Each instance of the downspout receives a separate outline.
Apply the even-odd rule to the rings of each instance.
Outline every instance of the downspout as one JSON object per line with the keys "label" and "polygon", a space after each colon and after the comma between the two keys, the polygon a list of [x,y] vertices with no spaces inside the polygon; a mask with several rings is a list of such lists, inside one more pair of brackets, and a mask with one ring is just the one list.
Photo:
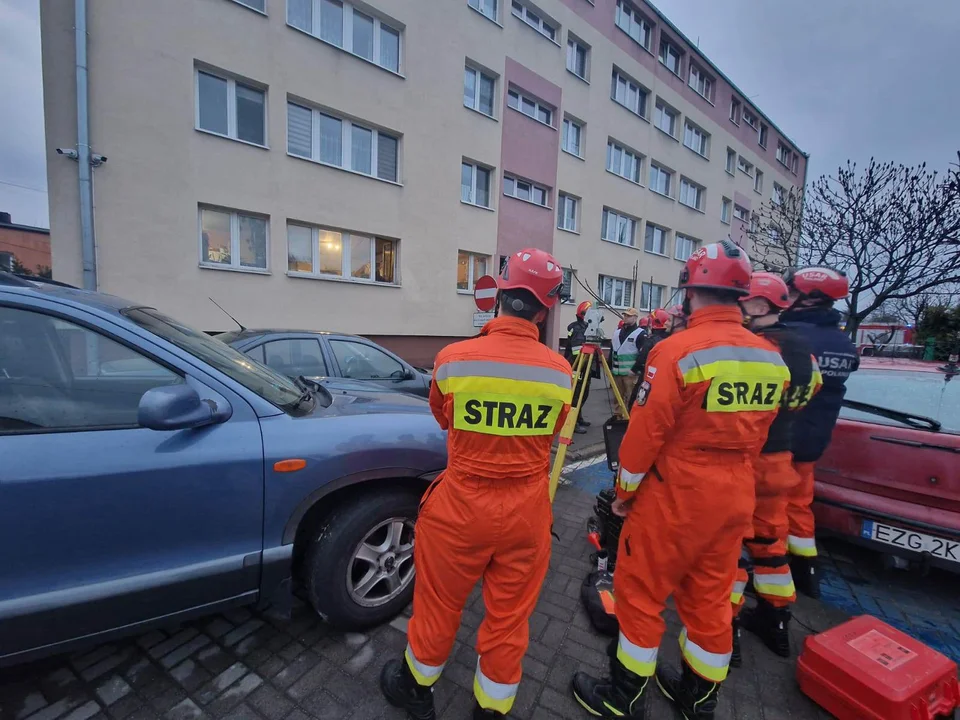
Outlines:
{"label": "downspout", "polygon": [[77,97],[77,153],[79,181],[79,201],[83,282],[84,289],[95,291],[98,289],[95,240],[94,235],[93,216],[92,171],[89,130],[87,47],[87,0],[75,0],[76,89]]}

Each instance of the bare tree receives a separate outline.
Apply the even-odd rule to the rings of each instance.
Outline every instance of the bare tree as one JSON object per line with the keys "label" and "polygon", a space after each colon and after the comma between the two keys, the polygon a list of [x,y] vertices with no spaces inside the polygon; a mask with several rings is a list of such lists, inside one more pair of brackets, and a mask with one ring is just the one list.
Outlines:
{"label": "bare tree", "polygon": [[745,230],[744,234],[749,243],[744,243],[752,260],[758,265],[769,271],[781,271],[786,268],[806,264],[802,258],[803,245],[799,242],[803,228],[804,195],[802,189],[792,188],[782,193],[776,190],[773,198],[762,205],[760,209],[754,214],[749,227]]}

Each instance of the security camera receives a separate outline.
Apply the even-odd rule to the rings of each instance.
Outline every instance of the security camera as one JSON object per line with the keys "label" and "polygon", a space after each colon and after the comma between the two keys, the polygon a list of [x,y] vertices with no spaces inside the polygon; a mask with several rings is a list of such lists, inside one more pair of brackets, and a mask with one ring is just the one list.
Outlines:
{"label": "security camera", "polygon": [[56,148],[57,155],[63,155],[70,159],[77,160],[79,155],[75,149],[67,148]]}
{"label": "security camera", "polygon": [[92,154],[90,162],[94,167],[98,167],[103,164],[107,164],[108,158],[105,156],[97,154]]}

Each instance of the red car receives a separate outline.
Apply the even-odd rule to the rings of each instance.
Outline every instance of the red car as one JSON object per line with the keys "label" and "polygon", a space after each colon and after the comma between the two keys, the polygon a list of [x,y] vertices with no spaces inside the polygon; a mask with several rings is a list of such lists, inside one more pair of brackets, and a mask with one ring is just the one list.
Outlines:
{"label": "red car", "polygon": [[818,531],[839,535],[887,554],[960,573],[960,377],[955,366],[946,369],[943,364],[901,359],[863,358],[860,369],[848,378],[845,403],[830,446],[816,467],[816,501],[814,505]]}

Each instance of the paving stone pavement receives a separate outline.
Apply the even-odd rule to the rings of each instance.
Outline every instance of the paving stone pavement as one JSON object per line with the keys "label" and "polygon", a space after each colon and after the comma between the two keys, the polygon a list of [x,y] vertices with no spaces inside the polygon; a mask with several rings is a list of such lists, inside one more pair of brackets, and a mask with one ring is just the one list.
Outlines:
{"label": "paving stone pavement", "polygon": [[[334,633],[302,603],[296,604],[291,620],[241,609],[61,657],[0,671],[0,717],[4,720],[194,720],[200,718],[228,718],[236,720],[401,720],[402,714],[387,706],[379,692],[377,678],[384,661],[400,654],[405,646],[406,615],[364,634]],[[593,495],[573,485],[560,488],[555,505],[555,540],[548,578],[531,621],[531,643],[524,665],[525,673],[512,717],[528,720],[575,720],[589,716],[573,701],[569,689],[570,676],[577,668],[603,672],[607,640],[594,633],[579,603],[579,587],[588,569],[589,547],[584,540],[584,523],[591,511]],[[793,678],[793,663],[775,658],[750,637],[744,640],[745,662],[724,688],[717,720],[804,720],[828,717],[801,695]],[[475,591],[463,615],[463,623],[449,663],[434,693],[442,720],[468,720],[472,703],[472,685],[476,659],[472,644],[484,611],[479,591]],[[797,612],[807,625],[821,629],[836,623],[843,615],[814,602],[802,602]],[[667,610],[668,633],[664,641],[663,661],[678,662],[676,614]],[[675,717],[657,691],[653,691],[649,717],[655,720]],[[798,625],[794,639],[798,648],[805,630]]]}

